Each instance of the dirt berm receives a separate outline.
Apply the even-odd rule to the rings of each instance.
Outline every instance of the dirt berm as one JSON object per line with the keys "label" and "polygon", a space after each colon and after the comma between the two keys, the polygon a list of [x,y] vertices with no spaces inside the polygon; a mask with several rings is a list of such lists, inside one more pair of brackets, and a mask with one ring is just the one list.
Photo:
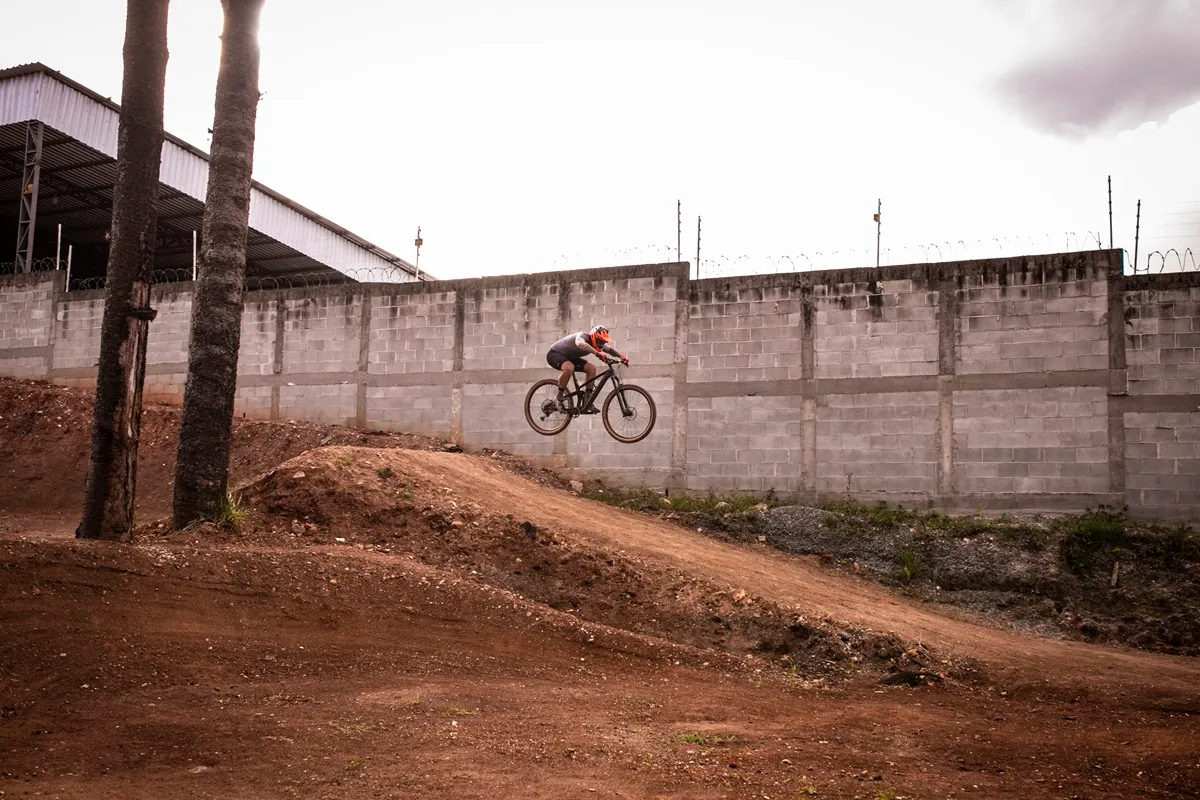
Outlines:
{"label": "dirt berm", "polygon": [[246,485],[241,499],[252,511],[241,536],[275,541],[341,543],[410,553],[439,566],[462,566],[486,582],[515,591],[585,619],[667,637],[688,644],[773,654],[790,666],[810,673],[884,662],[892,671],[914,669],[970,676],[983,662],[992,680],[1011,688],[1053,682],[1092,687],[1136,687],[1148,668],[1179,689],[1200,682],[1200,667],[1195,661],[1028,637],[923,606],[866,580],[855,580],[821,566],[817,558],[781,554],[764,546],[731,545],[638,514],[596,503],[522,477],[487,457],[454,453],[327,446],[302,454]]}

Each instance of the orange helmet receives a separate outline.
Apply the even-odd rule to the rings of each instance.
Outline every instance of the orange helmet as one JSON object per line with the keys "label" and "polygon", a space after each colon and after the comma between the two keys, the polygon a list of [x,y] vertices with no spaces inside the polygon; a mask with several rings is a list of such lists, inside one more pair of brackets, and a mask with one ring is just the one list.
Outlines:
{"label": "orange helmet", "polygon": [[591,329],[588,335],[590,344],[598,351],[601,350],[603,344],[611,343],[612,338],[607,328],[597,325]]}

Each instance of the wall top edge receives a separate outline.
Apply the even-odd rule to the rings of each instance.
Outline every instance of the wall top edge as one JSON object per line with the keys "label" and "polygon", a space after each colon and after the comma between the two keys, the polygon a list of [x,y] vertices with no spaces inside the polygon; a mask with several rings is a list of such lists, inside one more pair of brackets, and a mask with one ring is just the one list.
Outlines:
{"label": "wall top edge", "polygon": [[734,288],[765,288],[848,284],[911,280],[920,285],[933,286],[948,281],[954,281],[961,285],[965,279],[974,277],[1005,284],[1015,277],[1020,277],[1020,283],[1063,281],[1069,280],[1071,271],[1099,271],[1113,279],[1121,277],[1123,258],[1122,250],[1097,250],[1076,252],[948,262],[942,262],[785,273],[691,280],[692,292],[719,291]]}
{"label": "wall top edge", "polygon": [[[689,284],[692,297],[706,291],[725,291],[736,288],[796,287],[910,280],[933,289],[948,281],[962,285],[970,277],[1004,285],[1077,280],[1082,275],[1106,275],[1110,281],[1120,281],[1126,291],[1200,286],[1200,273],[1122,276],[1123,252],[1117,249],[995,259],[729,277],[725,278],[691,279],[689,262],[673,262],[432,281],[417,283],[348,283],[329,286],[247,291],[246,302],[311,298],[315,296],[397,296],[450,292],[476,293],[487,290],[554,284],[571,284],[639,278],[673,279],[680,289]],[[152,298],[190,292],[193,284],[186,282],[153,286]],[[104,290],[73,291],[63,299],[88,300],[104,297]],[[28,276],[0,276],[0,286],[17,281],[37,281],[39,273]]]}
{"label": "wall top edge", "polygon": [[1124,288],[1127,293],[1137,291],[1183,289],[1200,288],[1200,271],[1190,272],[1147,274],[1128,276],[1124,277]]}

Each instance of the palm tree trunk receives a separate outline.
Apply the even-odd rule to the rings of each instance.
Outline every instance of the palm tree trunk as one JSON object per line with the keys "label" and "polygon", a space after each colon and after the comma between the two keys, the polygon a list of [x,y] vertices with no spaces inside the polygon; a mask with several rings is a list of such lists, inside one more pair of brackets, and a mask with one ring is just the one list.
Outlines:
{"label": "palm tree trunk", "polygon": [[173,522],[176,530],[200,519],[215,519],[227,490],[230,441],[236,383],[246,264],[246,254],[259,76],[258,20],[264,0],[222,0],[224,19],[221,60],[217,84],[209,177],[203,221],[198,276],[192,310],[188,366],[175,477]]}
{"label": "palm tree trunk", "polygon": [[118,167],[111,222],[111,236],[92,433],[92,443],[82,520],[75,533],[78,538],[124,540],[132,535],[147,333],[155,313],[149,306],[156,237],[156,205],[162,146],[169,0],[128,0],[123,60],[123,80],[118,142]]}

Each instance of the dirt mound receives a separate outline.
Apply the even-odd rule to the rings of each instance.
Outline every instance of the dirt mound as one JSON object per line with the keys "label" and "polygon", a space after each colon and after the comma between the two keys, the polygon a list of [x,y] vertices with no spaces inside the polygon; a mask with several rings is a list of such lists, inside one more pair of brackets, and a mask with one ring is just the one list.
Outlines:
{"label": "dirt mound", "polygon": [[411,554],[438,565],[450,565],[582,617],[731,652],[775,653],[782,662],[814,673],[839,663],[831,648],[801,642],[842,642],[844,664],[887,662],[915,648],[925,669],[962,673],[974,679],[977,659],[988,662],[989,679],[1011,687],[1040,685],[1051,679],[1101,692],[1130,690],[1148,669],[1180,685],[1200,678],[1200,668],[1193,662],[1035,639],[933,611],[864,579],[850,579],[821,565],[818,559],[783,555],[762,544],[749,546],[724,543],[644,516],[609,507],[518,478],[487,457],[439,452],[326,447],[299,456],[244,488],[244,498],[254,513],[246,535],[298,545],[307,542],[356,544]]}
{"label": "dirt mound", "polygon": [[[640,557],[584,536],[555,518],[531,520],[528,514],[510,512],[502,489],[500,496],[456,473],[462,466],[508,488],[508,492],[545,492],[544,508],[577,501],[568,494],[515,475],[503,465],[503,457],[406,452],[352,447],[324,447],[307,452],[238,489],[248,514],[235,533],[210,526],[202,533],[207,541],[215,535],[231,542],[289,548],[328,545],[358,547],[385,554],[406,555],[530,599],[582,619],[693,646],[741,655],[754,654],[773,659],[799,676],[839,678],[872,667],[936,682],[952,672],[969,675],[967,664],[936,663],[924,648],[884,632],[874,632],[794,611],[739,588],[692,575],[681,565]],[[169,532],[155,524],[139,529],[142,538],[181,542],[197,539],[198,531]],[[593,514],[607,511],[596,504],[588,509]]]}
{"label": "dirt mound", "polygon": [[[0,511],[79,512],[89,456],[94,392],[60,387],[39,381],[0,378]],[[231,484],[238,484],[310,449],[328,445],[435,450],[455,449],[448,441],[412,434],[372,432],[343,426],[324,426],[297,420],[275,422],[235,419],[232,430],[230,468]],[[179,407],[148,403],[143,410],[137,489],[139,521],[169,514],[178,440]],[[545,484],[565,486],[566,482],[513,456],[498,453],[496,461],[510,471]]]}

